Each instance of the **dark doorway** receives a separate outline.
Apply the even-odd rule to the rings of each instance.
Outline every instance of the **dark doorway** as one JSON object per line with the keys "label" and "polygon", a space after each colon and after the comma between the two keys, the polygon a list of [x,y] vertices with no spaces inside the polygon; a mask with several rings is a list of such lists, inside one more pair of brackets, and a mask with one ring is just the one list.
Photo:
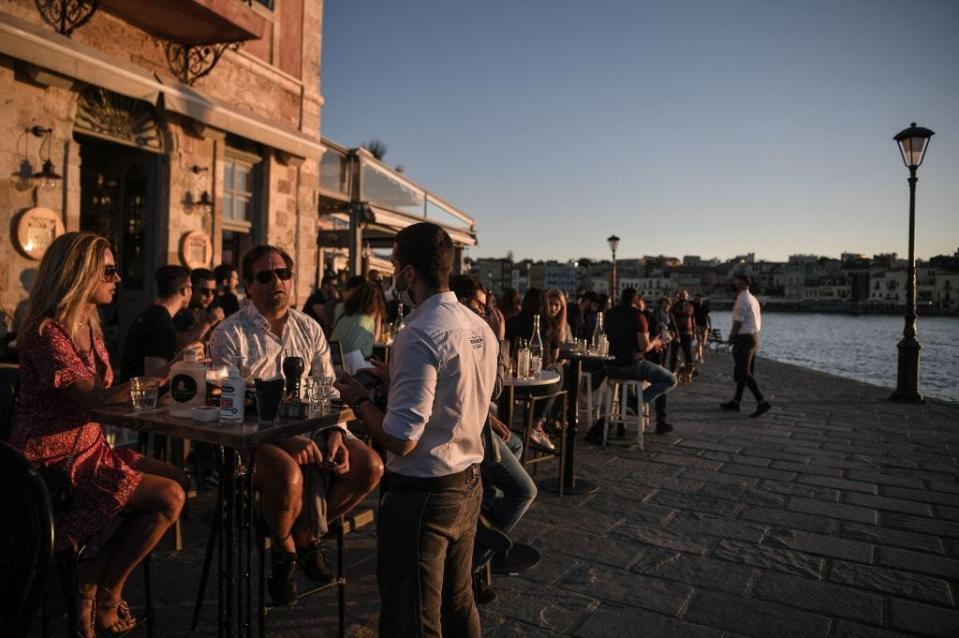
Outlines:
{"label": "dark doorway", "polygon": [[157,251],[159,232],[157,225],[157,178],[162,156],[126,146],[79,136],[81,161],[80,180],[81,184],[80,229],[101,234],[110,241],[122,278],[116,302],[102,311],[105,337],[113,359],[118,356],[123,334],[133,319],[154,298],[155,290],[152,275],[157,265]]}

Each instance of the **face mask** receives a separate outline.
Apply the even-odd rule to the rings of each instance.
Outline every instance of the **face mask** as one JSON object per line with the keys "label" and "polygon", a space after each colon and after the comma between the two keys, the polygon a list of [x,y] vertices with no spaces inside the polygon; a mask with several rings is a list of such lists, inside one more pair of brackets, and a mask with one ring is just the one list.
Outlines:
{"label": "face mask", "polygon": [[404,268],[394,275],[392,284],[390,290],[393,296],[401,303],[408,308],[412,309],[416,306],[410,294],[410,290],[411,284],[401,291],[397,287],[397,282],[400,276],[405,270]]}

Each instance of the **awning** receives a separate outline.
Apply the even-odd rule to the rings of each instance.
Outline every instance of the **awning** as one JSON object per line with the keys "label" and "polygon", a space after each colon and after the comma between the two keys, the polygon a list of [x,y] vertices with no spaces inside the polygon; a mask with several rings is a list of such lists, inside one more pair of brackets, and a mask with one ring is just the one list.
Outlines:
{"label": "awning", "polygon": [[317,139],[291,128],[284,127],[252,113],[237,110],[204,95],[182,83],[164,80],[159,84],[164,97],[164,106],[166,110],[178,113],[212,127],[223,130],[299,157],[319,160],[326,148]]}
{"label": "awning", "polygon": [[146,70],[123,60],[113,58],[95,49],[13,16],[4,15],[0,26],[0,53],[52,71],[58,74],[156,105],[160,94],[164,95],[164,109],[186,116],[204,124],[251,140],[300,158],[320,159],[325,149],[318,139],[289,127],[281,125],[249,112],[243,112],[204,95],[184,84],[173,80],[161,80]]}
{"label": "awning", "polygon": [[392,230],[394,234],[407,227],[420,222],[429,221],[442,227],[450,236],[454,244],[462,246],[473,246],[477,244],[477,240],[475,234],[471,229],[455,228],[428,218],[410,215],[373,205],[366,205],[367,221],[388,230]]}
{"label": "awning", "polygon": [[112,58],[97,50],[78,43],[51,30],[4,13],[0,25],[0,53],[52,71],[61,75],[104,88],[120,94],[156,104],[160,90],[153,75],[144,69],[125,61]]}

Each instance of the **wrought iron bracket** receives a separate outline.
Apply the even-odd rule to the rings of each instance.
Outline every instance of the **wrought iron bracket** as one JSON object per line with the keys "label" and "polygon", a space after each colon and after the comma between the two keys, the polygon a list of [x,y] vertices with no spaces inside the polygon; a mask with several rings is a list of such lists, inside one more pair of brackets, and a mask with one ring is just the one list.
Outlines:
{"label": "wrought iron bracket", "polygon": [[176,42],[168,41],[165,46],[166,55],[171,72],[179,79],[187,85],[191,85],[197,80],[207,75],[216,67],[222,56],[228,49],[236,51],[241,47],[242,42],[228,42],[205,45],[186,45]]}
{"label": "wrought iron bracket", "polygon": [[88,22],[97,11],[99,0],[35,0],[35,5],[43,20],[63,35],[69,37],[74,31]]}

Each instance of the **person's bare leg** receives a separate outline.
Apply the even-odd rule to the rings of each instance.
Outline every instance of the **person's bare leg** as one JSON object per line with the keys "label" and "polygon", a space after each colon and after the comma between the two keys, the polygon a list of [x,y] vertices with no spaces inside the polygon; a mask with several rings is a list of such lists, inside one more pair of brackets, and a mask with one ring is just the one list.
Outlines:
{"label": "person's bare leg", "polygon": [[185,492],[189,491],[190,481],[188,474],[180,468],[169,463],[150,457],[143,457],[136,468],[141,472],[170,479],[179,483]]}
{"label": "person's bare leg", "polygon": [[168,478],[145,473],[142,480],[126,507],[138,513],[123,522],[101,551],[108,563],[103,571],[97,590],[97,626],[104,628],[112,628],[122,630],[129,625],[129,620],[121,619],[118,608],[113,604],[121,599],[122,591],[131,572],[156,545],[166,531],[178,518],[185,501],[185,494],[180,484]]}
{"label": "person's bare leg", "polygon": [[294,524],[302,509],[302,495],[303,483],[302,474],[298,466],[289,454],[277,446],[268,444],[257,448],[254,478],[255,485],[259,488],[261,497],[260,502],[264,517],[279,548],[288,553],[296,552],[291,532]]}
{"label": "person's bare leg", "polygon": [[333,520],[346,513],[362,501],[378,484],[384,472],[384,467],[381,459],[377,453],[357,439],[343,437],[349,454],[349,471],[343,476],[334,476],[327,498],[327,520]]}

